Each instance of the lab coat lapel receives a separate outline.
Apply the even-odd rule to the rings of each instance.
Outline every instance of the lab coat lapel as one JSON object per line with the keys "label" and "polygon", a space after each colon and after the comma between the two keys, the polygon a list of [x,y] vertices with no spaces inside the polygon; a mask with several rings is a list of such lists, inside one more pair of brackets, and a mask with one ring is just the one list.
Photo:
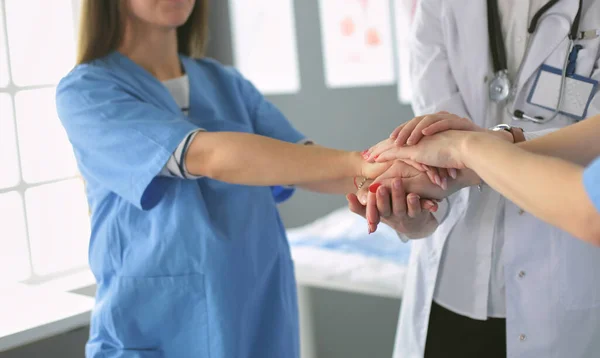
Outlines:
{"label": "lab coat lapel", "polygon": [[[487,87],[488,76],[491,72],[491,62],[489,46],[487,18],[487,7],[485,1],[462,0],[458,1],[447,2],[448,6],[452,6],[452,12],[457,33],[456,38],[449,40],[450,46],[459,46],[457,56],[467,64],[460,64],[467,71],[456,76],[456,80],[468,110],[474,121],[481,120],[487,117],[486,108],[488,92]],[[477,123],[483,126],[484,123]]]}
{"label": "lab coat lapel", "polygon": [[518,85],[519,91],[524,85],[528,80],[544,62],[553,51],[564,41],[568,35],[572,23],[578,10],[579,0],[564,0],[559,2],[549,9],[539,22],[537,31],[530,40],[531,41],[528,56],[524,61],[522,70]]}

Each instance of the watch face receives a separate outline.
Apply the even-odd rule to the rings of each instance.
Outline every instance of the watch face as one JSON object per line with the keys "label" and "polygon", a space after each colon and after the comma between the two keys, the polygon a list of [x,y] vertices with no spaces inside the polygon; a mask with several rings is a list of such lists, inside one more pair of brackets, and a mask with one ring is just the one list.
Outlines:
{"label": "watch face", "polygon": [[503,130],[507,131],[511,131],[512,127],[510,125],[504,124],[500,124],[495,126],[491,129],[494,131],[499,131]]}

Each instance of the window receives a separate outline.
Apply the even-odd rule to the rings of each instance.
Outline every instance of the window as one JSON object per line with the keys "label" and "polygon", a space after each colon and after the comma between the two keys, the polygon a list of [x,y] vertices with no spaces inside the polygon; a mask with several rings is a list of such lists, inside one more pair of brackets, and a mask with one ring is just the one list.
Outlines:
{"label": "window", "polygon": [[77,0],[0,0],[0,281],[40,281],[84,268],[87,264],[87,251],[90,228],[86,201],[82,181],[78,178],[75,160],[70,144],[57,116],[55,106],[55,85],[75,64],[75,35],[74,8],[77,4]]}

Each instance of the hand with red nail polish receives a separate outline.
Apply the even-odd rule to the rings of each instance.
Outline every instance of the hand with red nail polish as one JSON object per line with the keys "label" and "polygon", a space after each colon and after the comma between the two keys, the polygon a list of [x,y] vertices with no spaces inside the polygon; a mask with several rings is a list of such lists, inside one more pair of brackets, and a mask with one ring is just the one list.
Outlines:
{"label": "hand with red nail polish", "polygon": [[[423,235],[428,231],[432,230],[431,212],[437,211],[438,203],[425,198],[430,196],[434,198],[442,198],[446,196],[444,191],[438,186],[431,183],[426,174],[403,162],[396,162],[372,184],[368,182],[355,194],[347,195],[350,209],[354,212],[366,218],[369,233],[374,232],[381,221],[400,232],[414,236]],[[417,189],[424,199],[415,194],[420,199],[416,201],[421,208],[416,208],[406,197],[405,186]],[[358,199],[364,196],[364,201]],[[393,186],[394,182],[397,186]]]}
{"label": "hand with red nail polish", "polygon": [[[408,191],[418,193],[424,198],[437,199],[442,199],[448,196],[450,193],[442,188],[443,180],[439,180],[439,186],[434,180],[430,179],[431,172],[422,172],[409,165],[402,161],[395,161],[386,171],[376,178],[376,179],[368,188],[373,194],[382,183],[384,186],[391,187],[391,180],[397,178],[401,178]],[[451,189],[451,190],[455,190],[453,185]]]}
{"label": "hand with red nail polish", "polygon": [[411,238],[418,238],[427,236],[433,232],[437,226],[437,221],[430,213],[437,211],[438,203],[428,199],[422,199],[419,195],[412,193],[407,194],[402,183],[402,179],[396,178],[389,181],[387,185],[376,183],[370,186],[367,201],[366,207],[361,205],[356,197],[352,194],[347,197],[351,211],[352,211],[367,218],[369,234],[374,232],[380,222],[387,224],[395,230]]}
{"label": "hand with red nail polish", "polygon": [[[369,232],[375,231],[379,223],[383,222],[409,238],[418,238],[425,237],[432,233],[437,227],[437,220],[430,214],[438,211],[438,201],[467,186],[473,185],[473,180],[463,175],[457,179],[449,179],[452,175],[450,171],[445,172],[447,176],[440,180],[440,185],[435,184],[428,176],[432,172],[432,167],[427,167],[427,172],[420,171],[402,161],[395,161],[387,170],[372,182],[368,182],[356,195],[352,194],[347,197],[350,209],[354,212],[368,219]],[[358,197],[365,198],[359,201]]]}

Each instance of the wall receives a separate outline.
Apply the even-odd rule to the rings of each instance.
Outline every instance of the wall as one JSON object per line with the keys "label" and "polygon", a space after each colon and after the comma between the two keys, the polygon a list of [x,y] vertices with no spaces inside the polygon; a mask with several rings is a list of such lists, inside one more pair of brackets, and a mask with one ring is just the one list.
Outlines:
{"label": "wall", "polygon": [[393,347],[398,315],[400,307],[400,300],[312,288],[307,289],[311,298],[312,324],[314,328],[312,334],[315,353],[313,357],[307,356],[301,358],[388,358],[392,357]]}

